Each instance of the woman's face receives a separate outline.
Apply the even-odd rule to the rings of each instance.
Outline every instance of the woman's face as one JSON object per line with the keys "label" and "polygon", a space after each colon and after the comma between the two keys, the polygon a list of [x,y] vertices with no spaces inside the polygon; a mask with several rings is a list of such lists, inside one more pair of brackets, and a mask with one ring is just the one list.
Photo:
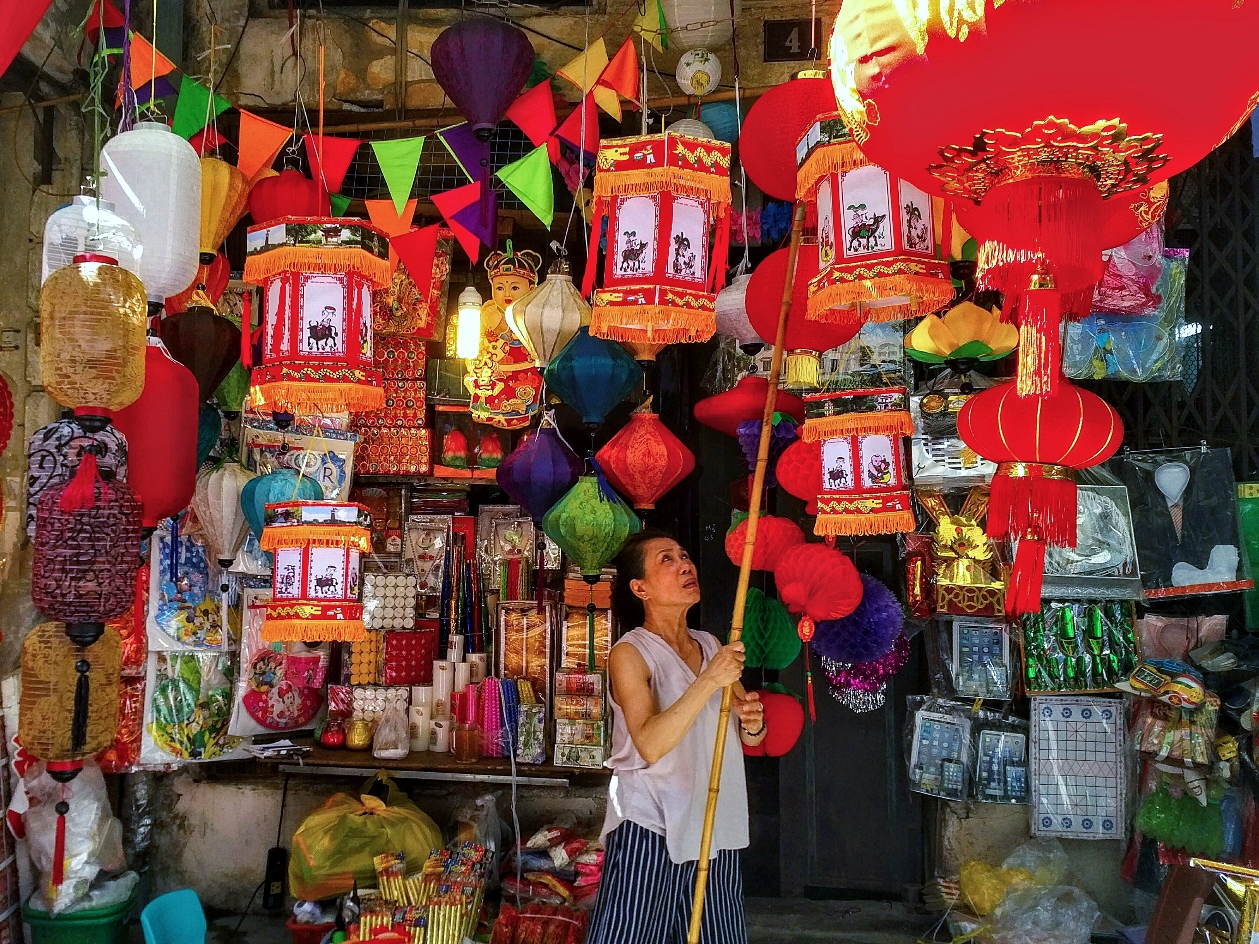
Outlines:
{"label": "woman's face", "polygon": [[646,542],[643,549],[644,575],[642,579],[631,581],[630,588],[644,603],[644,607],[688,608],[699,602],[701,596],[696,567],[687,552],[674,539],[660,538]]}

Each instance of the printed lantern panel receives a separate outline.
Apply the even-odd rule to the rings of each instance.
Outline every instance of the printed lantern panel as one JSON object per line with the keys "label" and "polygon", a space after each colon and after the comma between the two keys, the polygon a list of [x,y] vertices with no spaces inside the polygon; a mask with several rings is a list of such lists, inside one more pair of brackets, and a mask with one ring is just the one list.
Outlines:
{"label": "printed lantern panel", "polygon": [[838,117],[831,114],[818,120],[798,143],[798,198],[816,205],[820,272],[809,282],[808,318],[836,322],[898,320],[934,312],[952,301],[954,291],[947,262],[939,257],[943,231],[952,236],[953,218],[944,201],[866,161]]}
{"label": "printed lantern panel", "polygon": [[390,284],[387,240],[382,233],[358,221],[288,218],[249,230],[245,279],[262,286],[263,320],[262,362],[253,371],[252,380],[258,407],[295,413],[361,412],[379,409],[383,402],[380,370],[375,362],[372,322],[372,291]]}
{"label": "printed lantern panel", "polygon": [[[667,133],[603,142],[597,155],[594,191],[596,215],[608,215],[608,239],[603,288],[594,294],[590,333],[596,336],[624,342],[663,344],[706,341],[715,331],[715,286],[724,282],[730,199],[730,145],[723,142]],[[593,290],[594,267],[588,270],[584,293]]]}
{"label": "printed lantern panel", "polygon": [[904,387],[875,390],[855,390],[806,396],[806,418],[801,437],[807,442],[820,444],[821,472],[818,484],[815,534],[829,536],[908,532],[916,528],[905,473],[902,437],[912,434],[912,421],[907,410],[907,392]]}
{"label": "printed lantern panel", "polygon": [[294,501],[267,505],[261,547],[275,553],[271,602],[267,602],[262,641],[355,641],[364,637],[360,591],[361,555],[370,551],[370,518],[366,507],[356,504],[314,501]]}

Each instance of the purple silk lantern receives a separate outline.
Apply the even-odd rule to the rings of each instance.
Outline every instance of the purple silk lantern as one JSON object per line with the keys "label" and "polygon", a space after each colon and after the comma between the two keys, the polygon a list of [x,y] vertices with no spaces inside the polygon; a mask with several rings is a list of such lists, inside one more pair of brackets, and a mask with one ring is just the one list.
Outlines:
{"label": "purple silk lantern", "polygon": [[445,29],[432,44],[430,58],[435,80],[465,117],[479,138],[488,139],[508,108],[523,88],[534,63],[534,50],[525,33],[507,22],[489,17],[478,16],[463,20]]}
{"label": "purple silk lantern", "polygon": [[904,614],[900,603],[892,591],[875,578],[867,574],[860,574],[864,590],[861,601],[854,612],[842,619],[818,621],[810,645],[819,656],[846,663],[861,663],[873,661],[889,652],[904,625]]}
{"label": "purple silk lantern", "polygon": [[540,523],[545,513],[576,484],[583,470],[583,462],[560,436],[555,426],[553,413],[547,413],[536,431],[527,434],[497,468],[497,482],[513,501],[521,505],[535,522]]}

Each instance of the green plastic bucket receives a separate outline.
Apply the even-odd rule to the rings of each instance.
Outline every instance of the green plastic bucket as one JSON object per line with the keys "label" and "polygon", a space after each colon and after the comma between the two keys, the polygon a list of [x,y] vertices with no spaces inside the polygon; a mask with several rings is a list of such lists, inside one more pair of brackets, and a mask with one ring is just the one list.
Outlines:
{"label": "green plastic bucket", "polygon": [[29,900],[22,905],[23,919],[31,929],[31,944],[126,944],[125,921],[135,901],[134,892],[126,901],[100,908],[77,911],[58,916],[31,908]]}

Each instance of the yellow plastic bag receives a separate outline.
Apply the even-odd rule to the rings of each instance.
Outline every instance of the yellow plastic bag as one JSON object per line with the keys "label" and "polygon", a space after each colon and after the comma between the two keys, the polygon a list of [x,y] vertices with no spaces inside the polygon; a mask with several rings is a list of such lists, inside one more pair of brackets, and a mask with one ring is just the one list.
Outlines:
{"label": "yellow plastic bag", "polygon": [[[364,785],[359,797],[339,792],[305,819],[294,834],[289,864],[289,890],[294,897],[305,900],[326,899],[350,892],[356,883],[360,888],[375,884],[373,857],[383,853],[403,851],[408,860],[421,861],[443,844],[440,831],[432,819],[411,802],[384,772],[380,771]],[[379,782],[387,791],[384,801],[369,792]]]}
{"label": "yellow plastic bag", "polygon": [[1002,901],[1012,887],[1033,884],[1033,875],[1024,868],[1013,868],[997,867],[978,860],[972,860],[963,864],[960,870],[959,883],[963,899],[975,914],[985,916],[991,914]]}

